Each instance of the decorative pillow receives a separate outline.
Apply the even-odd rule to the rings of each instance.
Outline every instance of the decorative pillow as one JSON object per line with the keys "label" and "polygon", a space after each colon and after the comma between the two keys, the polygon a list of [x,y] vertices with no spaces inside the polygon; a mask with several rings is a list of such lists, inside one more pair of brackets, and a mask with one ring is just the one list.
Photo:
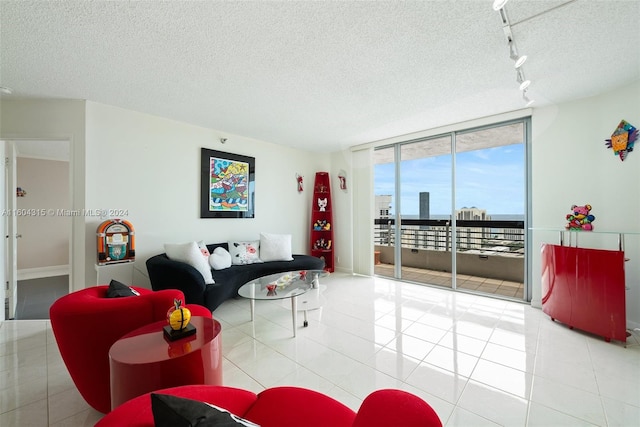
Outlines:
{"label": "decorative pillow", "polygon": [[232,265],[232,261],[230,253],[222,247],[216,247],[209,258],[209,263],[212,268],[216,270],[219,270],[228,268]]}
{"label": "decorative pillow", "polygon": [[202,254],[196,241],[182,244],[165,244],[164,246],[167,257],[172,260],[184,262],[192,266],[201,273],[205,281],[205,284],[213,284],[214,282],[211,272],[211,270],[207,260]]}
{"label": "decorative pillow", "polygon": [[228,241],[229,252],[232,260],[232,264],[237,265],[259,263],[264,262],[260,259],[259,246],[260,241],[248,241],[236,242]]}
{"label": "decorative pillow", "polygon": [[265,262],[270,261],[289,261],[293,260],[291,246],[291,234],[280,234],[260,233],[260,259]]}
{"label": "decorative pillow", "polygon": [[140,296],[139,292],[128,286],[122,283],[115,280],[111,280],[108,288],[106,297],[109,298],[123,297],[136,296]]}
{"label": "decorative pillow", "polygon": [[199,248],[203,256],[208,260],[208,259],[210,255],[209,251],[206,245],[203,240],[197,242]]}
{"label": "decorative pillow", "polygon": [[208,403],[186,398],[163,394],[152,393],[150,394],[155,427],[190,427],[194,426],[211,427],[234,427],[238,426],[253,427],[259,427],[258,425],[243,419],[223,409]]}

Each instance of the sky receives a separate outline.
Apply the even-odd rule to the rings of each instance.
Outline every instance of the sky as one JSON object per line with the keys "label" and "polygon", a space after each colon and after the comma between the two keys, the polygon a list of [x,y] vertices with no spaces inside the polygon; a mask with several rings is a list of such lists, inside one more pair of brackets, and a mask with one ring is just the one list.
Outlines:
{"label": "sky", "polygon": [[[488,215],[505,215],[524,214],[525,190],[525,172],[524,144],[516,144],[460,153],[456,154],[456,209],[467,207],[475,207],[486,210]],[[401,166],[401,210],[403,215],[419,215],[419,192],[430,192],[430,215],[449,215],[451,211],[452,168],[450,155],[440,156],[404,161]],[[374,195],[394,195],[394,163],[375,165]],[[391,213],[395,214],[396,209],[395,203],[392,199]]]}

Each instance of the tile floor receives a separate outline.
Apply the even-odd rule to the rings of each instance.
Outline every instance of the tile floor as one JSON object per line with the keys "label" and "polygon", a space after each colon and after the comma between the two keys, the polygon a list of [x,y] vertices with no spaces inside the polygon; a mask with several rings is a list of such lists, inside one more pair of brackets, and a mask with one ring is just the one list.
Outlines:
{"label": "tile floor", "polygon": [[[524,289],[524,283],[459,274],[456,277],[458,289],[472,291],[479,293],[491,294],[523,301]],[[424,269],[413,267],[401,266],[401,275],[402,279],[407,281],[445,287],[451,289],[452,285],[452,273]],[[394,265],[381,263],[374,266],[374,271],[376,275],[390,278],[394,278]]]}
{"label": "tile floor", "polygon": [[[249,303],[245,300],[230,300],[216,310],[213,315],[223,324],[224,384],[256,391],[278,385],[298,385],[321,391],[356,409],[367,394],[378,388],[401,388],[419,395],[432,405],[446,426],[640,426],[640,341],[634,333],[625,347],[619,342],[611,343],[553,322],[539,310],[525,304],[473,295],[375,277],[363,277],[336,273],[323,279],[325,303],[322,309],[310,312],[310,326],[297,329],[297,338],[293,338],[288,304],[280,302],[256,302],[256,323],[249,322]],[[0,326],[0,426],[91,426],[102,416],[87,406],[76,391],[60,358],[47,320],[4,321]]]}

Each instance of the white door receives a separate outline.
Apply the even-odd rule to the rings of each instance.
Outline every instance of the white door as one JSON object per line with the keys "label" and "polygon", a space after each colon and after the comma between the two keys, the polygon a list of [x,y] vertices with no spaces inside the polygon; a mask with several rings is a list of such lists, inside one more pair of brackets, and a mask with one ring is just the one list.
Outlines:
{"label": "white door", "polygon": [[2,144],[4,162],[3,181],[3,185],[5,196],[1,199],[4,205],[2,210],[5,241],[3,259],[5,260],[4,267],[4,276],[3,280],[5,293],[3,301],[6,300],[8,310],[6,314],[8,320],[15,318],[15,313],[17,305],[17,239],[20,236],[17,234],[15,208],[16,210],[16,177],[15,166],[16,162],[15,157],[14,145],[12,141],[3,141]]}
{"label": "white door", "polygon": [[4,190],[6,187],[5,146],[5,141],[0,141],[0,162],[2,170],[0,172],[0,188],[3,189],[3,195],[0,199],[0,211],[2,214],[2,219],[0,222],[0,227],[2,227],[2,238],[3,242],[0,246],[0,259],[2,259],[2,264],[0,264],[0,301],[2,304],[2,308],[0,311],[0,322],[5,321],[9,313],[5,313],[5,300],[7,292],[8,283],[6,273],[7,269],[6,260],[6,249],[8,238],[6,220],[6,204],[5,200],[6,194]]}

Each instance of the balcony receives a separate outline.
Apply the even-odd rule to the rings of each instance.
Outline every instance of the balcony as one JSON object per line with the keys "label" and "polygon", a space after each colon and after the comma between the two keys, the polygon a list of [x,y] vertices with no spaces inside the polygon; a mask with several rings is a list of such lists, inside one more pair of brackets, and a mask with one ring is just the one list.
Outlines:
{"label": "balcony", "polygon": [[[524,221],[466,221],[458,220],[456,224],[456,240],[457,288],[522,300],[524,296]],[[400,231],[402,265],[401,269],[402,279],[407,281],[451,288],[452,284],[451,252],[452,230],[450,220],[412,220],[403,219]],[[374,274],[387,277],[394,277],[395,224],[393,219],[376,219],[374,233],[376,257],[377,263],[374,267]]]}

